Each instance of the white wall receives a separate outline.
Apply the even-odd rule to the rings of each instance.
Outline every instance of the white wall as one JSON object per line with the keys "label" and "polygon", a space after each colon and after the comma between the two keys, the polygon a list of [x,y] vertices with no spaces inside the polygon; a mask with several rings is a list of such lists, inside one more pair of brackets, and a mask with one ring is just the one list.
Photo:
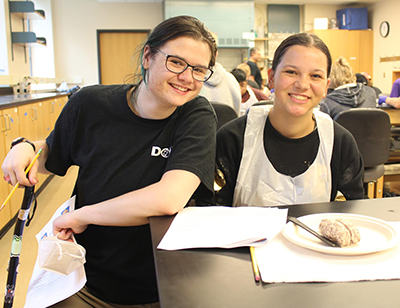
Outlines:
{"label": "white wall", "polygon": [[320,5],[310,4],[306,4],[305,3],[303,12],[304,14],[304,24],[300,26],[303,30],[304,31],[309,31],[314,29],[314,18],[326,18],[330,19],[335,18],[336,20],[336,11],[343,8],[343,6],[333,5]]}
{"label": "white wall", "polygon": [[11,28],[10,26],[10,22],[9,7],[8,0],[3,0],[4,4],[5,11],[3,16],[5,17],[6,32],[7,50],[7,54],[9,74],[17,76],[30,76],[30,67],[28,57],[28,52],[26,52],[23,46],[16,45],[12,46],[11,41],[11,31],[24,31],[24,25],[19,17],[17,17],[14,15],[11,16]]}
{"label": "white wall", "polygon": [[[396,56],[400,56],[400,20],[399,16],[400,10],[400,0],[383,0],[369,6],[369,13],[371,10],[372,22],[372,28],[374,31],[374,68],[373,79],[374,85],[381,89],[382,93],[390,93],[392,82],[392,72],[395,70],[400,71],[400,61],[388,62],[384,62],[380,63],[380,57]],[[387,38],[381,37],[379,33],[379,27],[382,21],[388,21],[390,25],[390,32]]]}
{"label": "white wall", "polygon": [[84,85],[94,84],[98,84],[98,68],[97,35],[96,30],[128,29],[133,30],[150,30],[163,20],[162,3],[100,3],[95,0],[52,0],[53,25],[55,58],[56,76],[59,78],[64,76],[73,78],[82,76]]}
{"label": "white wall", "polygon": [[43,46],[39,45],[31,47],[32,67],[32,76],[38,77],[55,78],[54,50],[54,43],[53,36],[52,19],[51,0],[34,0],[35,5],[35,9],[39,9],[45,12],[45,20],[34,20],[30,21],[31,31],[35,33],[37,37],[42,37],[46,38],[47,45]]}
{"label": "white wall", "polygon": [[[163,20],[163,11],[161,3],[100,3],[95,0],[34,0],[38,9],[44,3],[47,17],[52,18],[53,28],[55,74],[56,78],[73,77],[82,77],[85,85],[98,83],[98,69],[96,29],[152,29]],[[373,78],[374,84],[384,92],[390,92],[392,81],[392,70],[400,70],[400,61],[379,63],[380,57],[400,55],[400,44],[399,40],[400,26],[400,20],[398,16],[400,11],[400,0],[383,0],[374,4],[368,5],[369,19],[369,25],[374,31],[374,69]],[[302,30],[308,31],[313,24],[314,17],[322,17],[335,18],[337,9],[343,8],[342,6],[322,5],[309,5],[304,5]],[[14,57],[17,61],[11,61],[10,47],[8,49],[9,75],[25,76],[29,74],[29,64],[25,64],[23,49],[21,47],[14,51]],[[224,63],[229,68],[234,67],[243,55],[240,54],[233,60],[230,51],[220,53],[219,61]],[[385,39],[379,36],[379,24],[385,20],[389,21],[391,27],[389,36]],[[5,11],[6,9],[5,20],[0,22],[5,23],[8,47],[12,41],[9,35],[8,0],[3,0]],[[261,22],[264,8],[261,4],[255,8],[255,24]],[[52,39],[51,34],[44,34],[49,43]],[[51,12],[47,12],[47,6],[51,6]],[[37,56],[38,49],[33,52],[33,56]],[[51,78],[51,68],[48,73]],[[36,21],[34,27],[40,22]]]}
{"label": "white wall", "polygon": [[0,75],[8,75],[8,66],[7,47],[7,40],[6,23],[5,16],[4,1],[0,1]]}

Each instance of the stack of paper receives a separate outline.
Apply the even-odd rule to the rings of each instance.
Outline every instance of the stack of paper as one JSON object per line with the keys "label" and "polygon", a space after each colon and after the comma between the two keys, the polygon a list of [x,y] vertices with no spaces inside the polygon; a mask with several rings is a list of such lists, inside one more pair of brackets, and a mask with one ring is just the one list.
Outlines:
{"label": "stack of paper", "polygon": [[227,207],[211,206],[209,207],[189,207],[184,209],[178,213],[159,245],[157,248],[167,250],[175,250],[193,248],[231,248],[245,246],[260,246],[273,238],[284,228],[287,218],[287,209],[283,209],[260,207]]}

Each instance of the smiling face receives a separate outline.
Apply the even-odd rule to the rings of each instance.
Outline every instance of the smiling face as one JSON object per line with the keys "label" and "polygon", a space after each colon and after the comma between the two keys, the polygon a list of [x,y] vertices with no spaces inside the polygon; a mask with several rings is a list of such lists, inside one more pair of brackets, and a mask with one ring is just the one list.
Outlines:
{"label": "smiling face", "polygon": [[299,45],[295,45],[288,48],[285,53],[280,62],[272,73],[272,81],[274,85],[275,93],[275,97],[274,110],[283,116],[296,117],[304,116],[312,113],[313,108],[317,106],[320,101],[326,94],[329,83],[327,75],[327,56],[321,51],[314,47],[307,47]]}
{"label": "smiling face", "polygon": [[[159,52],[151,56],[149,47],[147,45],[144,50],[144,54],[142,59],[143,67],[147,70],[146,85],[141,84],[143,90],[138,99],[141,105],[146,104],[147,108],[151,107],[168,116],[178,107],[195,98],[200,92],[203,83],[195,80],[192,75],[192,68],[188,67],[184,72],[178,74],[168,71],[165,64],[166,60],[166,56]],[[159,48],[165,54],[174,56],[182,59],[191,65],[208,67],[211,59],[211,52],[209,47],[206,43],[187,37],[179,37],[168,42]]]}

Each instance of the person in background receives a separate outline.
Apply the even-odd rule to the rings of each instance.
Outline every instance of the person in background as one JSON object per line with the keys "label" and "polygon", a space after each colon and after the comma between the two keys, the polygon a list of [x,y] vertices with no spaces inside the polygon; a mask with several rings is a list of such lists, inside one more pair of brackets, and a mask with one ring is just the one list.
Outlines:
{"label": "person in background", "polygon": [[250,66],[246,63],[241,63],[235,68],[240,69],[242,69],[246,74],[247,78],[247,82],[249,86],[250,86],[254,89],[256,89],[260,90],[260,87],[256,81],[249,79],[250,75],[251,75],[251,71]]}
{"label": "person in background", "polygon": [[385,103],[395,108],[400,108],[400,78],[393,83],[391,91],[390,96],[385,96],[383,95],[379,97],[378,103],[381,104]]}
{"label": "person in background", "polygon": [[241,95],[240,88],[233,75],[226,70],[220,63],[216,62],[212,69],[214,73],[213,74],[210,79],[204,82],[202,90],[201,89],[200,94],[207,98],[211,102],[215,102],[224,104],[228,105],[234,109],[238,115],[240,114],[241,102]]}
{"label": "person in background", "polygon": [[[239,116],[240,112],[241,100],[240,88],[232,74],[226,71],[226,69],[219,63],[217,61],[212,69],[213,71],[211,78],[204,82],[200,95],[204,96],[211,102],[215,102],[224,104],[228,105],[234,109]],[[218,45],[218,38],[216,34],[212,32],[212,36]],[[218,57],[218,50],[217,55]]]}
{"label": "person in background", "polygon": [[361,83],[356,83],[356,77],[352,69],[347,60],[343,57],[339,57],[332,65],[332,69],[330,77],[330,83],[329,88],[334,89],[320,102],[320,110],[330,115],[334,120],[338,116],[340,112],[353,108],[376,108],[376,100],[375,91],[371,88]]}
{"label": "person in background", "polygon": [[60,239],[71,240],[71,234],[86,250],[86,286],[76,294],[52,307],[125,307],[159,307],[157,286],[148,217],[174,214],[184,207],[198,187],[206,195],[213,196],[216,120],[212,107],[204,97],[198,96],[203,83],[211,77],[217,48],[214,40],[204,25],[198,19],[188,16],[178,16],[166,20],[156,26],[143,46],[140,59],[141,81],[135,84],[84,87],[72,96],[60,115],[54,129],[45,141],[33,142],[37,151],[42,146],[44,151],[26,178],[24,171],[35,155],[35,149],[26,141],[13,146],[2,165],[5,180],[27,186],[37,184],[37,171],[63,176],[72,164],[80,167],[74,191],[76,198],[76,210],[58,217],[54,222],[54,232]]}
{"label": "person in background", "polygon": [[267,206],[334,201],[338,191],[342,192],[346,199],[360,199],[364,197],[363,182],[363,162],[355,141],[351,134],[327,115],[314,109],[327,93],[331,64],[331,55],[323,41],[315,35],[306,33],[299,33],[286,38],[276,49],[273,59],[270,82],[275,91],[274,106],[253,106],[246,115],[230,122],[220,129],[217,134],[216,168],[223,174],[225,185],[217,192],[213,204],[232,206]]}
{"label": "person in background", "polygon": [[237,69],[232,70],[231,74],[236,78],[237,82],[240,86],[242,102],[241,105],[241,114],[243,114],[247,112],[247,111],[253,104],[262,100],[268,100],[269,96],[263,93],[261,90],[255,89],[249,86],[247,82],[246,73],[241,69],[235,68]]}
{"label": "person in background", "polygon": [[263,81],[260,70],[257,64],[258,60],[259,62],[261,58],[261,53],[259,48],[255,47],[254,47],[250,49],[250,55],[249,59],[247,63],[250,67],[251,71],[251,73],[249,77],[250,80],[256,81],[262,91],[263,89]]}
{"label": "person in background", "polygon": [[365,77],[367,81],[367,85],[375,90],[376,94],[376,98],[380,97],[379,96],[382,92],[381,90],[373,85],[372,78],[367,72],[360,72],[362,73],[359,73]]}

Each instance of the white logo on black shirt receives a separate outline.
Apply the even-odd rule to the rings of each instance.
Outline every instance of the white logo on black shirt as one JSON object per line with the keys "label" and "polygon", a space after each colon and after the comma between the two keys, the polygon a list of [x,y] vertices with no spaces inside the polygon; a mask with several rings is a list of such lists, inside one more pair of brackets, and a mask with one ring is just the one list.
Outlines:
{"label": "white logo on black shirt", "polygon": [[153,146],[151,152],[151,156],[160,156],[160,155],[164,158],[168,158],[170,155],[171,151],[171,147],[169,148],[165,148],[161,149],[161,148],[157,146]]}

